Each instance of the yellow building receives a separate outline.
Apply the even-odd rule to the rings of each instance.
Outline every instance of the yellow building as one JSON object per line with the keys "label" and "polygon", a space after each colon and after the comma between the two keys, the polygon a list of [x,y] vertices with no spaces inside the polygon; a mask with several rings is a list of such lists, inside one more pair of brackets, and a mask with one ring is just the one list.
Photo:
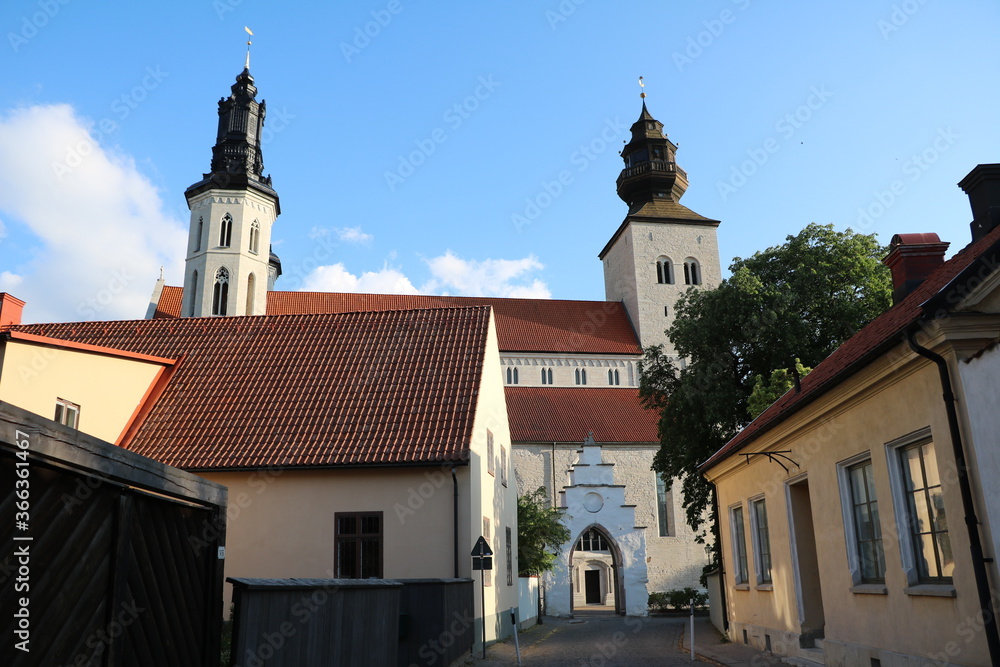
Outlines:
{"label": "yellow building", "polygon": [[700,467],[716,487],[723,558],[723,590],[731,640],[828,665],[1000,665],[996,614],[1000,584],[996,559],[1000,549],[1000,454],[998,450],[1000,377],[1000,165],[979,165],[959,184],[970,196],[974,216],[972,243],[946,262],[945,248],[935,234],[895,235],[885,262],[892,268],[895,305],[851,338]]}

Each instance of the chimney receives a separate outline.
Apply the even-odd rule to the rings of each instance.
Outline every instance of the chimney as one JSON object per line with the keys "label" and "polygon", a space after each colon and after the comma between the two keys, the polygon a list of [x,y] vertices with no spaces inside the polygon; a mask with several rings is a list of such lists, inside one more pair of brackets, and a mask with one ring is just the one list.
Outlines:
{"label": "chimney", "polygon": [[968,194],[973,214],[973,220],[971,224],[972,240],[976,241],[987,234],[1000,224],[1000,164],[979,164],[965,177],[957,184]]}
{"label": "chimney", "polygon": [[0,327],[11,325],[17,325],[21,323],[22,312],[25,302],[5,292],[0,292]]}
{"label": "chimney", "polygon": [[914,233],[912,234],[897,234],[892,237],[889,248],[889,254],[881,261],[891,269],[893,285],[893,304],[898,303],[923,282],[925,278],[944,263],[944,255],[950,243],[944,242],[934,233]]}

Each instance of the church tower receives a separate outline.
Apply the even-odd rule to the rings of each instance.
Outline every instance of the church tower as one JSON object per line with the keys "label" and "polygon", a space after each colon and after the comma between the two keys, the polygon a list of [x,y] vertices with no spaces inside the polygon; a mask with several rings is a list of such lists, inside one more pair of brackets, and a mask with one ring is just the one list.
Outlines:
{"label": "church tower", "polygon": [[213,148],[210,172],[186,190],[185,195],[191,214],[181,316],[261,315],[265,313],[267,293],[280,271],[280,261],[270,250],[271,227],[280,212],[279,199],[269,176],[264,176],[261,139],[267,103],[255,101],[257,90],[249,73],[249,55],[247,65],[237,77],[230,96],[219,100],[217,140]]}
{"label": "church tower", "polygon": [[720,222],[697,214],[678,202],[688,187],[687,173],[676,164],[676,147],[663,132],[663,125],[651,116],[643,99],[641,115],[631,127],[631,138],[621,151],[624,167],[617,180],[617,194],[629,206],[626,217],[599,255],[604,267],[606,299],[623,303],[643,347],[663,344],[665,353],[676,358],[676,352],[664,333],[674,319],[674,303],[691,286],[714,288],[721,280],[716,230]]}

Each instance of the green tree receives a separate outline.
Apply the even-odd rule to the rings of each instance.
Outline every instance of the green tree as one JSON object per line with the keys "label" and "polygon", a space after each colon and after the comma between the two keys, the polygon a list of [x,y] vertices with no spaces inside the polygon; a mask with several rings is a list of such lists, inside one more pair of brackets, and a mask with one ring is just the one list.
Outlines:
{"label": "green tree", "polygon": [[748,410],[750,420],[755,419],[775,401],[796,385],[796,377],[800,380],[812,370],[802,365],[798,357],[794,361],[794,373],[789,369],[783,368],[773,370],[769,378],[765,379],[765,375],[758,375],[755,379],[754,386],[748,399]]}
{"label": "green tree", "polygon": [[552,569],[561,546],[571,538],[570,530],[561,522],[564,511],[551,507],[545,487],[540,487],[534,491],[518,497],[517,517],[518,523],[518,542],[519,576],[537,575]]}
{"label": "green tree", "polygon": [[713,290],[689,289],[675,304],[676,319],[667,332],[684,364],[677,364],[656,347],[647,349],[641,368],[640,393],[646,405],[660,411],[659,436],[662,443],[652,467],[669,481],[680,479],[687,521],[697,531],[714,530],[717,522],[711,512],[711,488],[696,469],[750,421],[748,403],[758,377],[769,378],[773,370],[793,368],[797,360],[813,368],[844,341],[891,305],[890,271],[880,262],[886,251],[872,235],[836,231],[833,226],[812,223],[782,244],[744,259],[736,258],[730,266],[731,276]]}

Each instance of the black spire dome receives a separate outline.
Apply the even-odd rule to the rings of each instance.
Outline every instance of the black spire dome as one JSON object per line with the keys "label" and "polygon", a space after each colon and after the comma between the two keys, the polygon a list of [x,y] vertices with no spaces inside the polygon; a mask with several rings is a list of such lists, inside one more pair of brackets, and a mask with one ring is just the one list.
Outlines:
{"label": "black spire dome", "polygon": [[264,167],[261,146],[261,138],[266,112],[266,101],[256,102],[257,89],[248,68],[244,68],[232,86],[230,96],[221,98],[218,104],[219,119],[216,142],[212,150],[211,172],[203,175],[203,180],[189,187],[185,194],[190,197],[211,188],[239,190],[252,188],[274,197],[277,204],[277,193],[273,190],[271,177],[263,174]]}
{"label": "black spire dome", "polygon": [[663,132],[663,125],[650,115],[644,100],[640,117],[631,127],[631,139],[621,151],[625,166],[617,180],[617,193],[628,205],[631,213],[646,204],[663,198],[677,203],[688,187],[687,173],[675,164],[677,146],[670,141]]}

